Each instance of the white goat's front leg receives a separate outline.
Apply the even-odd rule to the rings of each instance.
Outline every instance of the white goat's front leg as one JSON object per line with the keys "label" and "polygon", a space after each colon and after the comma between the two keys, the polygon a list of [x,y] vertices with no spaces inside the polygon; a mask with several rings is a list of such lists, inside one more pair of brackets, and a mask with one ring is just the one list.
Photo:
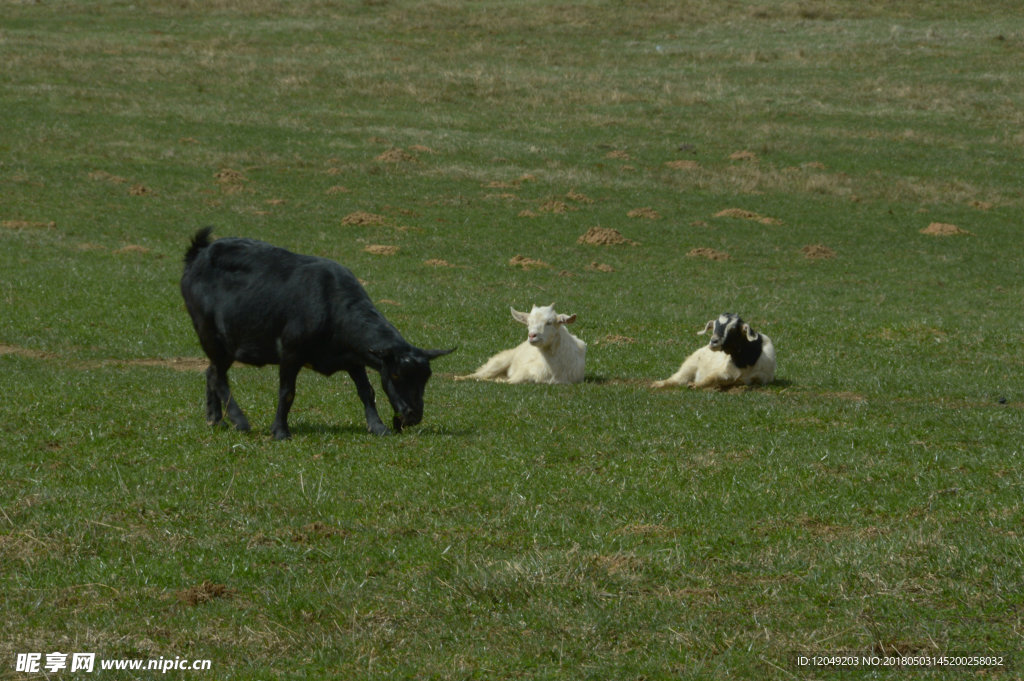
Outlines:
{"label": "white goat's front leg", "polygon": [[694,381],[697,375],[700,362],[700,349],[689,356],[680,367],[680,369],[667,379],[652,383],[652,388],[661,388],[680,385],[687,385]]}
{"label": "white goat's front leg", "polygon": [[468,379],[503,381],[507,380],[510,367],[512,363],[515,352],[515,348],[500,352],[491,358],[475,372],[467,376],[459,378]]}

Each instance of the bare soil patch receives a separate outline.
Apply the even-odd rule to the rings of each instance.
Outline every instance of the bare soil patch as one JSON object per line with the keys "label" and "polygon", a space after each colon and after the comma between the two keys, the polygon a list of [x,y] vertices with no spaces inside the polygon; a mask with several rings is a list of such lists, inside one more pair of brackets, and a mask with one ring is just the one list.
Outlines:
{"label": "bare soil patch", "polygon": [[6,220],[1,222],[0,221],[0,226],[6,229],[17,230],[42,229],[52,229],[56,227],[56,222],[46,222],[15,220]]}
{"label": "bare soil patch", "polygon": [[56,357],[55,354],[44,351],[2,344],[0,344],[0,355],[5,355],[9,354],[36,359],[51,359]]}
{"label": "bare soil patch", "polygon": [[129,244],[112,252],[116,254],[148,254],[151,249],[140,245],[130,244]]}
{"label": "bare soil patch", "polygon": [[827,246],[820,244],[816,244],[812,245],[806,245],[801,250],[805,257],[809,259],[832,259],[836,257],[836,252]]}
{"label": "bare soil patch", "polygon": [[171,358],[148,358],[128,360],[124,363],[134,366],[169,368],[177,371],[190,372],[196,372],[205,371],[209,365],[209,359],[202,357],[173,357]]}
{"label": "bare soil patch", "polygon": [[527,173],[513,180],[509,181],[496,180],[488,182],[484,187],[491,188],[517,188],[525,183],[535,181],[536,177],[533,175]]}
{"label": "bare soil patch", "polygon": [[455,265],[443,259],[429,259],[425,261],[424,260],[424,264],[432,267],[447,268],[455,268]]}
{"label": "bare soil patch", "polygon": [[621,160],[631,160],[630,154],[624,150],[614,150],[609,152],[604,156],[608,159]]}
{"label": "bare soil patch", "polygon": [[604,228],[595,226],[588,229],[588,231],[577,239],[578,244],[600,245],[604,246],[609,245],[639,245],[636,241],[629,239],[622,235],[619,231],[612,228]]}
{"label": "bare soil patch", "polygon": [[591,262],[586,268],[587,270],[601,272],[606,273],[610,273],[615,272],[615,268],[613,266],[603,263],[595,262]]}
{"label": "bare soil patch", "polygon": [[575,191],[576,190],[571,190],[566,194],[566,198],[577,203],[588,204],[593,204],[594,200],[586,195]]}
{"label": "bare soil patch", "polygon": [[962,229],[955,225],[946,223],[934,222],[919,231],[920,233],[932,236],[949,236],[965,234],[971,234],[971,232]]}
{"label": "bare soil patch", "polygon": [[781,225],[782,221],[775,218],[764,216],[752,211],[736,208],[729,208],[718,212],[712,217],[724,217],[748,220],[754,221],[766,225]]}
{"label": "bare soil patch", "polygon": [[728,159],[738,161],[757,162],[759,158],[757,154],[749,150],[740,150],[730,154]]}
{"label": "bare soil patch", "polygon": [[89,173],[88,178],[97,181],[102,181],[114,184],[125,184],[129,182],[128,179],[120,176],[114,175],[105,171],[97,170]]}
{"label": "bare soil patch", "polygon": [[716,261],[728,260],[730,257],[727,253],[706,247],[699,247],[690,250],[686,255],[689,257],[700,257]]}
{"label": "bare soil patch", "polygon": [[151,195],[154,193],[152,189],[142,184],[134,184],[129,190],[129,196],[146,196]]}
{"label": "bare soil patch", "polygon": [[665,167],[676,170],[695,170],[700,168],[700,164],[696,161],[692,160],[678,160],[674,161],[665,162]]}
{"label": "bare soil patch", "polygon": [[400,250],[398,246],[390,245],[382,245],[372,244],[365,247],[363,250],[368,253],[378,255],[390,256],[394,255]]}

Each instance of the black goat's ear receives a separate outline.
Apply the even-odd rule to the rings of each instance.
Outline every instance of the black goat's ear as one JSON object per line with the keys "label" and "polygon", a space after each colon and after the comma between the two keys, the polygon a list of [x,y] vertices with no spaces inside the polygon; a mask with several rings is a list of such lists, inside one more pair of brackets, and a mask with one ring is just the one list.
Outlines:
{"label": "black goat's ear", "polygon": [[453,348],[445,350],[423,350],[424,354],[428,360],[432,360],[438,357],[446,355],[454,352],[456,348]]}

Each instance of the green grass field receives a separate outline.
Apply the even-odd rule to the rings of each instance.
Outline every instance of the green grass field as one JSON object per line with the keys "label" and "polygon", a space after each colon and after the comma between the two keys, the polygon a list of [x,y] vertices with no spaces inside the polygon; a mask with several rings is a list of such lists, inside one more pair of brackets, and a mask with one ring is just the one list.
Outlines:
{"label": "green grass field", "polygon": [[[103,659],[210,659],[210,671],[95,672],[101,678],[271,679],[1013,679],[1024,671],[1024,460],[1022,157],[1024,139],[1024,16],[1017,2],[749,0],[455,2],[451,0],[63,2],[0,2],[0,679],[77,678],[84,672],[18,672],[19,654],[84,651]],[[254,429],[249,435],[205,424],[201,352],[177,289],[186,242],[201,225],[342,261],[412,344],[459,350],[435,362],[423,424],[393,438],[370,437],[348,377],[301,374],[288,443],[270,440],[277,372],[237,367],[232,386]],[[584,385],[515,386],[454,381],[525,337],[507,310],[555,302],[589,346]],[[775,384],[727,392],[650,389],[705,340],[694,334],[727,309],[772,337],[780,358]],[[857,656],[1004,655],[1007,665],[950,669],[800,666],[797,655],[848,653]],[[594,245],[578,241],[592,227],[615,230],[632,244]]]}

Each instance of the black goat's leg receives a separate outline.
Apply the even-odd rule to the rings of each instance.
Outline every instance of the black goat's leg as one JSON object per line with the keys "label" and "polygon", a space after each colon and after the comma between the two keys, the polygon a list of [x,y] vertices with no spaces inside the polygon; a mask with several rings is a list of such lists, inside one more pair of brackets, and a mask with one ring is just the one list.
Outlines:
{"label": "black goat's leg", "polygon": [[271,429],[273,435],[276,440],[290,439],[291,435],[287,422],[288,414],[294,400],[297,376],[303,365],[292,362],[287,362],[282,359],[279,369],[279,389],[277,410]]}
{"label": "black goat's leg", "polygon": [[[207,415],[209,420],[213,417],[217,417],[215,421],[210,422],[214,424],[220,421],[221,402],[226,405],[227,417],[234,424],[236,429],[240,431],[250,431],[250,425],[246,417],[233,397],[230,388],[227,373],[230,364],[219,366],[212,362],[207,372]],[[212,389],[214,399],[215,399],[213,411],[211,413],[210,394]]]}
{"label": "black goat's leg", "polygon": [[380,418],[375,405],[375,393],[366,373],[365,367],[359,367],[348,371],[355,384],[359,396],[363,404],[369,432],[378,435],[388,435],[390,431]]}

